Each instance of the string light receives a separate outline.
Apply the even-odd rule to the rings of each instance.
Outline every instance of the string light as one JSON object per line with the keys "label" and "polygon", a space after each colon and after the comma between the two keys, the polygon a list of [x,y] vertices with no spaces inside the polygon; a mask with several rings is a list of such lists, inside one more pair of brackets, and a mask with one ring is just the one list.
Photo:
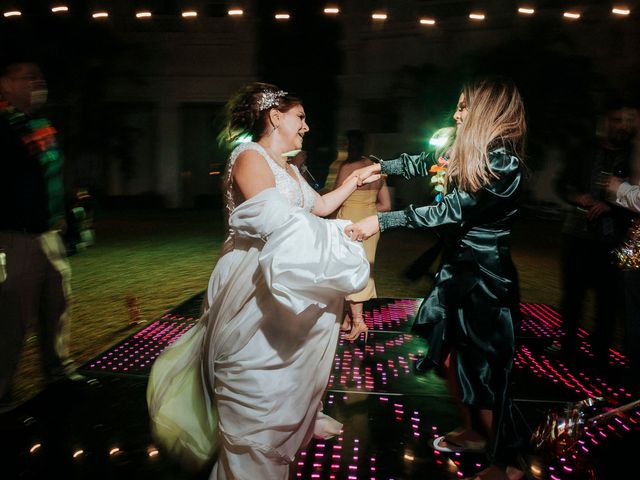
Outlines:
{"label": "string light", "polygon": [[517,9],[520,14],[528,15],[532,15],[535,13],[535,9],[527,7],[521,7]]}
{"label": "string light", "polygon": [[624,16],[628,16],[630,13],[630,9],[629,9],[626,7],[615,7],[610,11],[615,15]]}
{"label": "string light", "polygon": [[[625,17],[631,14],[631,9],[624,5],[619,5],[611,8],[611,14],[620,17]],[[526,15],[530,16],[536,14],[536,9],[526,5],[517,8],[517,13],[521,15]],[[338,6],[330,4],[323,9],[323,13],[327,15],[338,15],[342,12]],[[389,15],[385,12],[376,11],[371,14],[372,20],[381,22],[389,19]],[[70,10],[68,6],[61,4],[51,7],[52,14],[59,14],[68,13]],[[568,20],[579,20],[581,17],[581,13],[574,11],[565,11],[562,16]],[[482,12],[473,12],[468,15],[469,19],[475,21],[482,21],[486,20],[486,15]],[[242,8],[230,8],[227,12],[229,16],[243,16],[245,13]],[[22,12],[18,10],[11,10],[3,13],[4,18],[18,17],[22,17]],[[182,18],[194,18],[198,17],[198,12],[194,10],[186,10],[181,12]],[[93,19],[104,19],[109,18],[109,13],[105,11],[99,11],[91,14]],[[140,11],[135,14],[137,19],[149,19],[154,15],[149,11]],[[419,18],[418,22],[422,25],[432,26],[436,24],[436,20],[432,18]],[[291,14],[284,12],[274,14],[274,18],[279,21],[291,19]]]}
{"label": "string light", "polygon": [[36,453],[41,447],[42,446],[40,443],[36,443],[30,448],[29,452],[32,454]]}

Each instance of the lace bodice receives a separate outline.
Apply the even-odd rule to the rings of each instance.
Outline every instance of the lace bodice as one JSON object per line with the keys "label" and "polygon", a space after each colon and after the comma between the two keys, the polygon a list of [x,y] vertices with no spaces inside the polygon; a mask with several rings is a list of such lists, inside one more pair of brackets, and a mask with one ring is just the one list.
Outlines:
{"label": "lace bodice", "polygon": [[[227,163],[224,179],[225,211],[227,220],[231,212],[244,200],[233,183],[231,173],[235,162],[240,154],[248,150],[253,150],[259,153],[265,160],[271,169],[275,178],[276,188],[289,202],[293,206],[302,208],[307,211],[312,211],[315,202],[316,194],[312,188],[304,179],[295,165],[290,165],[297,177],[297,181],[280,165],[275,162],[260,144],[253,142],[248,142],[237,146],[232,152]],[[223,248],[223,252],[232,247],[231,236],[230,234]]]}

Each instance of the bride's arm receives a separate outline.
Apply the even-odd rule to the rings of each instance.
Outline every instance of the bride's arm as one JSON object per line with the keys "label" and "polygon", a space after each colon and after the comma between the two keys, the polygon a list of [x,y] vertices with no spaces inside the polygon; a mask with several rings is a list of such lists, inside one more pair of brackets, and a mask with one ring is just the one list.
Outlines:
{"label": "bride's arm", "polygon": [[323,217],[330,214],[340,207],[349,196],[357,189],[359,180],[357,175],[352,174],[338,187],[331,191],[323,195],[316,194],[316,198],[312,212],[316,215]]}
{"label": "bride's arm", "polygon": [[344,202],[358,187],[375,181],[381,178],[379,165],[375,164],[370,166],[360,168],[350,173],[339,187],[323,195],[316,194],[316,199],[312,213],[323,217],[329,215],[341,206]]}
{"label": "bride's arm", "polygon": [[232,175],[233,181],[244,198],[246,200],[269,188],[273,188],[276,186],[274,176],[270,168],[261,155],[255,151],[251,150],[247,150],[238,156],[232,168]]}

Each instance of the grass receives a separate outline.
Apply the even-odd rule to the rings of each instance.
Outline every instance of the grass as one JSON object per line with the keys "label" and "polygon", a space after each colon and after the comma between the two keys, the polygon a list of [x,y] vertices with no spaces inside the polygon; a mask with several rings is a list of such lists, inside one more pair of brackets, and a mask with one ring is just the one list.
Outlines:
{"label": "grass", "polygon": [[[71,350],[79,366],[140,328],[128,326],[129,316],[126,301],[127,295],[137,298],[143,320],[151,321],[182,301],[205,289],[223,240],[222,221],[219,215],[211,211],[138,211],[115,214],[104,214],[95,222],[97,244],[69,258],[72,268],[72,303]],[[557,306],[560,300],[559,255],[559,226],[557,222],[529,219],[520,222],[514,230],[513,257],[520,274],[522,301],[541,302]],[[430,287],[430,280],[411,282],[403,278],[402,271],[435,240],[431,233],[421,231],[393,231],[383,235],[378,247],[376,267],[376,281],[379,297],[424,297]],[[43,387],[36,337],[30,337],[26,342],[15,383],[15,395],[18,401],[24,401],[40,392]]]}

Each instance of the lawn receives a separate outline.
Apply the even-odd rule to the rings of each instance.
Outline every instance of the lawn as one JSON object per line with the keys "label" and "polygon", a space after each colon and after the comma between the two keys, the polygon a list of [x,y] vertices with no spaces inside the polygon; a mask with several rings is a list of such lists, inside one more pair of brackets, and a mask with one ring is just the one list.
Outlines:
{"label": "lawn", "polygon": [[[70,258],[73,274],[71,342],[72,352],[79,366],[137,330],[140,326],[130,327],[126,297],[136,297],[144,321],[151,321],[180,302],[205,289],[223,239],[221,216],[215,211],[140,211],[102,213],[96,220],[96,244]],[[557,306],[560,300],[559,263],[559,226],[558,222],[536,219],[521,219],[514,230],[513,255],[520,274],[522,301],[541,302]],[[430,281],[409,282],[401,275],[405,267],[435,240],[428,232],[395,231],[384,234],[379,244],[376,271],[377,294],[382,297],[423,297],[430,287]],[[30,336],[27,340],[15,385],[15,395],[20,402],[37,394],[43,388],[36,337]]]}

